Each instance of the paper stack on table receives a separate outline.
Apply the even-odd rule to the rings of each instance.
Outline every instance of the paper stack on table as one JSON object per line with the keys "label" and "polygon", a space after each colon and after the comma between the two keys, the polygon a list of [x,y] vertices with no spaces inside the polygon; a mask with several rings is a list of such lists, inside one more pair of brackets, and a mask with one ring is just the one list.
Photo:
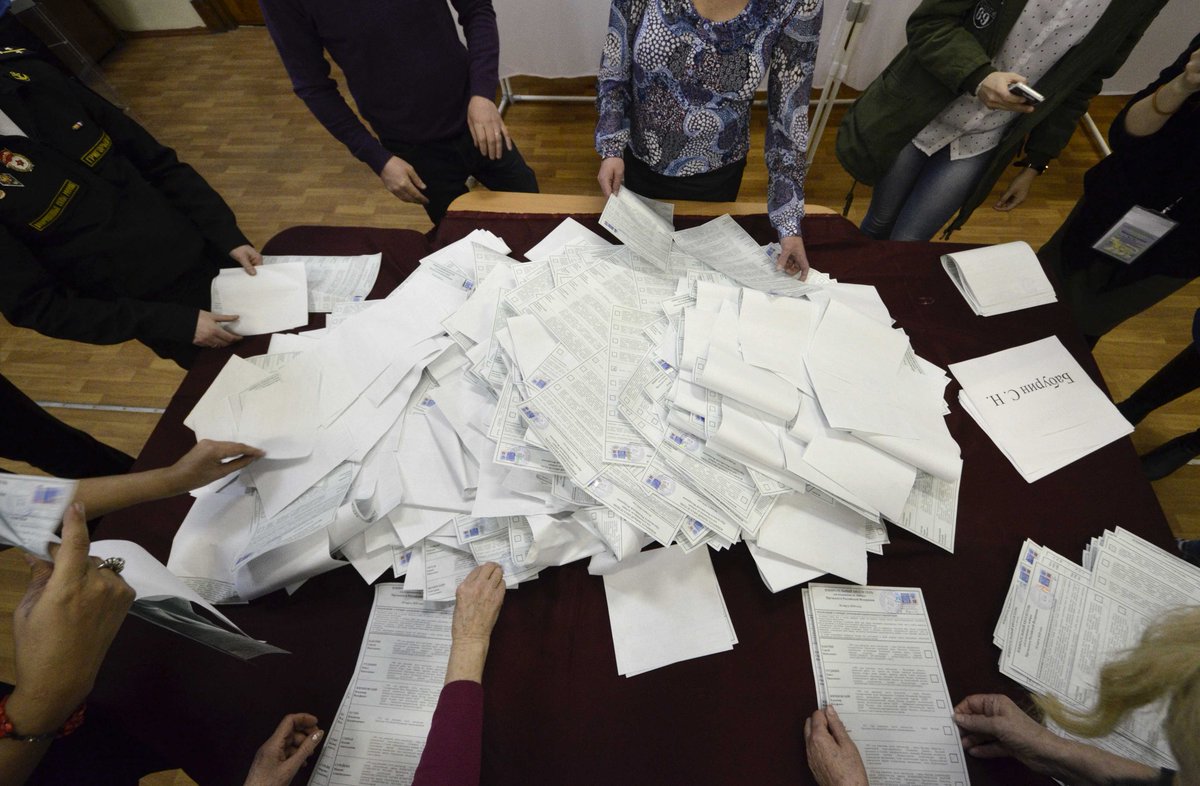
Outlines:
{"label": "paper stack on table", "polygon": [[[1082,566],[1029,540],[1024,543],[993,638],[1001,650],[1000,671],[1031,691],[1056,697],[1070,709],[1082,712],[1091,709],[1097,697],[1100,669],[1136,645],[1144,629],[1159,616],[1178,608],[1200,604],[1200,569],[1119,527],[1091,541],[1084,551]],[[1155,767],[1178,768],[1162,731],[1165,706],[1157,704],[1130,715],[1107,737],[1086,742]]]}
{"label": "paper stack on table", "polygon": [[382,255],[378,253],[369,255],[347,256],[311,256],[297,255],[277,256],[263,255],[263,265],[301,264],[304,268],[308,292],[307,311],[315,313],[328,313],[334,311],[338,303],[362,301],[368,296],[376,281],[380,268]]}
{"label": "paper stack on table", "polygon": [[958,398],[963,407],[996,444],[1028,483],[1035,481],[1087,455],[1134,430],[1056,337],[1048,338],[949,366],[962,388]]}
{"label": "paper stack on table", "polygon": [[812,584],[802,591],[819,707],[833,706],[861,753],[871,784],[939,783],[966,786],[969,780],[959,734],[952,717],[953,707],[924,598],[919,588],[863,587]]}
{"label": "paper stack on table", "polygon": [[239,335],[259,335],[289,329],[308,324],[308,290],[304,265],[298,261],[256,267],[256,274],[252,276],[239,267],[222,269],[211,284],[211,312],[215,314],[236,315],[238,320],[224,324]]}
{"label": "paper stack on table", "polygon": [[[840,284],[814,270],[803,284],[776,271],[771,255],[728,217],[676,234],[667,208],[628,194],[610,202],[603,221],[630,244],[616,247],[567,220],[517,264],[501,238],[480,229],[430,255],[394,294],[363,309],[343,309],[336,325],[296,336],[276,335],[265,358],[232,359],[185,421],[200,437],[235,438],[270,447],[232,486],[202,492],[177,536],[169,566],[212,601],[248,600],[349,562],[369,582],[390,571],[426,600],[451,600],[458,583],[478,562],[498,561],[510,587],[535,578],[541,568],[587,558],[619,597],[639,598],[645,572],[622,573],[651,540],[672,548],[648,560],[680,560],[679,573],[697,581],[705,547],[720,551],[746,539],[768,589],[778,591],[826,573],[865,583],[868,552],[883,553],[886,518],[952,551],[961,457],[944,423],[947,374],[915,354],[873,287]],[[730,648],[735,639],[722,603],[705,603],[676,648],[646,657],[634,634],[647,608],[613,600],[614,643],[622,672],[632,674],[682,658]],[[655,601],[669,617],[677,614],[664,595]]]}
{"label": "paper stack on table", "polygon": [[977,315],[990,316],[1056,302],[1057,297],[1036,255],[1026,242],[1018,241],[943,255],[941,259],[944,268],[957,288]]}

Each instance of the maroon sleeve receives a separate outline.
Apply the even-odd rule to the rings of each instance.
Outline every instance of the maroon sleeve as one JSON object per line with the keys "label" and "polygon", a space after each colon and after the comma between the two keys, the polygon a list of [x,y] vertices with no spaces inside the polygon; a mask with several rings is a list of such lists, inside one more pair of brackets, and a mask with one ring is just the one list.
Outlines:
{"label": "maroon sleeve", "polygon": [[482,96],[494,102],[499,82],[498,74],[499,40],[495,11],[490,0],[450,0],[456,11],[466,40],[469,66],[469,87],[471,96]]}
{"label": "maroon sleeve", "polygon": [[481,684],[465,679],[446,684],[442,690],[422,756],[412,786],[478,786],[480,780],[483,713],[483,689]]}

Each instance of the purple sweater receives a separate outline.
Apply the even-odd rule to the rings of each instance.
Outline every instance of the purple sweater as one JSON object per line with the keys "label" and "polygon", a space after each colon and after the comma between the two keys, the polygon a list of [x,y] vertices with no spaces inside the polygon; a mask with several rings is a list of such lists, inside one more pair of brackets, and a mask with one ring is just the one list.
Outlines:
{"label": "purple sweater", "polygon": [[[297,94],[325,128],[378,174],[392,155],[380,142],[423,143],[454,137],[464,131],[469,98],[480,95],[493,101],[498,84],[498,34],[491,0],[451,0],[465,34],[467,47],[460,41],[451,12],[444,0],[260,0],[267,25]],[[366,129],[348,105],[332,78],[325,50],[342,69],[358,110],[380,139]]]}
{"label": "purple sweater", "polygon": [[480,780],[483,714],[483,689],[481,683],[465,680],[448,683],[442,689],[423,753],[412,786],[478,786]]}

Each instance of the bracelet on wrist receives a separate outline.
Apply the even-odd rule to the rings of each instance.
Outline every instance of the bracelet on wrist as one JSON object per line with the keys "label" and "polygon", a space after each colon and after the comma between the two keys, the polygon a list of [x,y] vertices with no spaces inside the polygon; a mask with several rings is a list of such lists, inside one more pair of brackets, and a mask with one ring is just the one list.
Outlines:
{"label": "bracelet on wrist", "polygon": [[1032,164],[1028,158],[1015,162],[1013,165],[1014,167],[1032,170],[1039,176],[1045,172],[1050,167],[1045,164]]}
{"label": "bracelet on wrist", "polygon": [[6,707],[8,699],[13,695],[9,694],[0,699],[0,739],[8,739],[19,742],[36,743],[44,742],[70,735],[83,724],[86,710],[86,702],[82,703],[68,718],[61,729],[37,735],[27,735],[19,733],[7,716]]}

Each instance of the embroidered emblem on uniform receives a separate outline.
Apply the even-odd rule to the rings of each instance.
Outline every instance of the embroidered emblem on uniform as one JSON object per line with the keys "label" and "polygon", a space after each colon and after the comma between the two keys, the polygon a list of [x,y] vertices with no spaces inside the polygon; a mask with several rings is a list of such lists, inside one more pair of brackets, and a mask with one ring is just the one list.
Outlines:
{"label": "embroidered emblem on uniform", "polygon": [[3,47],[0,47],[0,56],[25,53],[28,49],[16,47],[7,46]]}
{"label": "embroidered emblem on uniform", "polygon": [[28,225],[38,231],[43,231],[60,217],[66,207],[73,198],[79,189],[79,185],[73,181],[65,180],[55,196],[51,203],[41,215]]}
{"label": "embroidered emblem on uniform", "polygon": [[34,168],[33,162],[25,156],[14,153],[7,149],[0,149],[0,163],[12,170],[25,173],[32,172]]}
{"label": "embroidered emblem on uniform", "polygon": [[77,121],[71,126],[72,130],[78,130],[82,128],[83,126],[83,122],[81,121]]}
{"label": "embroidered emblem on uniform", "polygon": [[9,71],[9,76],[16,80],[26,82],[30,81],[30,77],[26,74],[16,71]]}
{"label": "embroidered emblem on uniform", "polygon": [[108,153],[112,146],[112,141],[108,133],[102,132],[100,139],[80,158],[88,167],[93,167]]}
{"label": "embroidered emblem on uniform", "polygon": [[0,173],[0,187],[23,187],[23,185],[15,176],[5,173]]}
{"label": "embroidered emblem on uniform", "polygon": [[987,0],[981,0],[976,5],[972,15],[972,20],[976,29],[984,29],[991,25],[997,16],[997,12]]}

